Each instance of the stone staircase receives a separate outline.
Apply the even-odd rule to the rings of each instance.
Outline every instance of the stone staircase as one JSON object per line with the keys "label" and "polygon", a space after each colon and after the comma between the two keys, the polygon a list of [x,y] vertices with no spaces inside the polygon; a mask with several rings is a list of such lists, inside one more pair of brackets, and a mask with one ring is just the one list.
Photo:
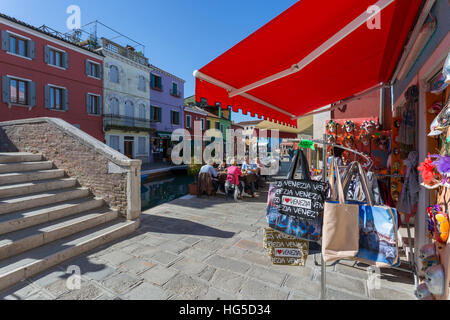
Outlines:
{"label": "stone staircase", "polygon": [[139,227],[139,221],[130,221],[120,217],[117,211],[110,209],[102,199],[96,198],[85,188],[79,186],[76,179],[66,177],[63,170],[54,168],[52,162],[44,160],[42,155],[18,152],[16,153],[0,153],[0,291],[22,280],[30,277],[66,260],[123,236],[131,233]]}

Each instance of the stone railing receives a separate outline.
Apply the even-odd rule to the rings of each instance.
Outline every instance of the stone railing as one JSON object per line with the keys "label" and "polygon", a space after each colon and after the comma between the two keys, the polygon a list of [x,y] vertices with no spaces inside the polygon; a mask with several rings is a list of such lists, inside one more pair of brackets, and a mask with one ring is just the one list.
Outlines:
{"label": "stone railing", "polygon": [[76,178],[83,187],[88,187],[95,196],[103,198],[110,207],[119,210],[120,214],[130,220],[140,219],[141,212],[140,181],[141,160],[132,160],[63,120],[56,118],[34,118],[12,121],[0,122],[0,152],[12,152],[17,151],[43,154],[46,159],[53,162],[57,168],[66,170],[69,176]]}

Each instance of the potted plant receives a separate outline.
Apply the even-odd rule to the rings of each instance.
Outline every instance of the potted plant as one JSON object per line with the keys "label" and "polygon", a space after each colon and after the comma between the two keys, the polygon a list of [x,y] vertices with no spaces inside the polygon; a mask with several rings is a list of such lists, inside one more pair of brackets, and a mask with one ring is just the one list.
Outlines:
{"label": "potted plant", "polygon": [[198,178],[199,172],[202,166],[201,164],[194,164],[194,161],[191,161],[191,164],[189,164],[188,169],[188,175],[193,176],[194,176],[194,182],[191,184],[189,184],[189,188],[191,196],[192,195],[197,195],[198,193]]}

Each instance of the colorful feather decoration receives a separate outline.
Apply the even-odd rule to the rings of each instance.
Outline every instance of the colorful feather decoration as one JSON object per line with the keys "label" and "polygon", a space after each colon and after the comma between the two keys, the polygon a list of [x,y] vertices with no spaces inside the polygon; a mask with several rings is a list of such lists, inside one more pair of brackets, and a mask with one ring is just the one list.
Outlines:
{"label": "colorful feather decoration", "polygon": [[432,160],[430,154],[427,159],[425,159],[424,163],[423,161],[417,169],[421,172],[422,178],[425,184],[430,184],[434,182],[434,171],[435,167]]}
{"label": "colorful feather decoration", "polygon": [[436,166],[437,171],[442,175],[445,175],[450,174],[450,156],[446,155],[445,156],[437,155],[431,155],[432,158],[436,158],[439,160],[435,160],[432,164],[435,166]]}

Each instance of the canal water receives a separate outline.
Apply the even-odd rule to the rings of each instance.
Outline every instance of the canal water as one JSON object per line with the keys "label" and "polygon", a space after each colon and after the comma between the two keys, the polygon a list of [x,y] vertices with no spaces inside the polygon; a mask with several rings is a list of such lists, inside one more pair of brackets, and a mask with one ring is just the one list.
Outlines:
{"label": "canal water", "polygon": [[176,199],[189,194],[189,189],[188,185],[194,182],[194,177],[183,174],[176,174],[170,173],[164,176],[151,180],[143,178],[141,182],[141,206],[143,211]]}

